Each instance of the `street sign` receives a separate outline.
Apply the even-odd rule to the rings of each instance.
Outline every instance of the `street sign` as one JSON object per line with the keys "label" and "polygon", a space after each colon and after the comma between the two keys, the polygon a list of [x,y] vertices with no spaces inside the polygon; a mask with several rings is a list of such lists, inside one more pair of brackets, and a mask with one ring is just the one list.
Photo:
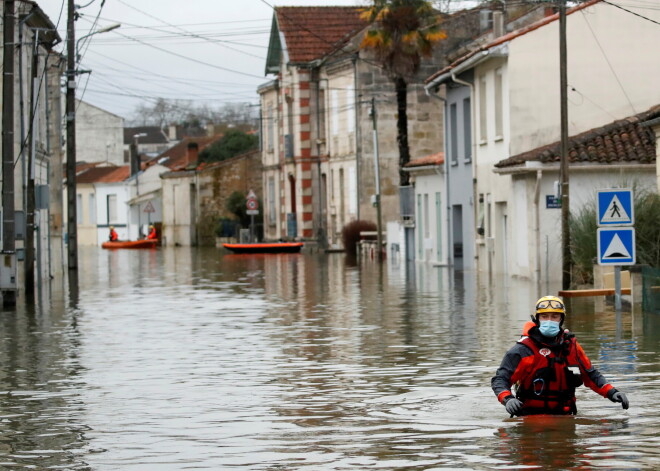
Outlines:
{"label": "street sign", "polygon": [[635,229],[631,227],[620,227],[616,228],[599,228],[597,231],[597,243],[598,265],[631,265],[635,264]]}
{"label": "street sign", "polygon": [[259,214],[259,210],[257,209],[248,209],[246,212],[247,215],[257,215]]}
{"label": "street sign", "polygon": [[553,195],[546,195],[546,207],[547,209],[556,208],[561,208],[561,202],[559,198],[557,196]]}
{"label": "street sign", "polygon": [[152,201],[148,201],[143,210],[143,212],[148,213],[154,213],[155,211],[155,209],[151,202]]}
{"label": "street sign", "polygon": [[256,200],[257,198],[257,197],[253,190],[249,190],[247,197],[247,199],[252,199]]}
{"label": "street sign", "polygon": [[246,203],[246,206],[248,210],[257,210],[258,208],[258,201],[255,199],[248,199]]}
{"label": "street sign", "polygon": [[629,226],[634,224],[632,189],[608,189],[597,191],[597,214],[599,226]]}

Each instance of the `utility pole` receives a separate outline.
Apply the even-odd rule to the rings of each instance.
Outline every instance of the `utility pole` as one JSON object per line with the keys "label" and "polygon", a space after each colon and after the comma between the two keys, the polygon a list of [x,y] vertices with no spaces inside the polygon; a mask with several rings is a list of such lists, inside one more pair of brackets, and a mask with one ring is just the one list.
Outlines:
{"label": "utility pole", "polygon": [[562,242],[562,289],[566,290],[570,289],[572,261],[570,246],[570,237],[569,218],[570,214],[569,201],[569,153],[567,86],[567,67],[566,0],[560,0],[559,5],[559,29],[560,39],[559,43],[560,69],[560,103],[561,141],[560,179],[561,191],[561,220]]}
{"label": "utility pole", "polygon": [[[14,58],[15,44],[14,40],[15,22],[15,2],[11,0],[5,0],[4,4],[3,27],[3,80],[2,133],[2,221],[3,259],[11,258],[15,259],[15,219],[14,196]],[[16,290],[7,290],[2,293],[3,303],[6,307],[16,305]]]}
{"label": "utility pole", "polygon": [[33,32],[32,65],[30,111],[29,115],[30,119],[30,141],[27,170],[26,203],[25,256],[25,291],[26,299],[31,301],[34,299],[35,283],[35,245],[34,241],[35,227],[35,212],[36,208],[35,187],[36,143],[36,122],[38,87],[38,78],[37,71],[39,63],[38,58],[38,46],[39,30]]}
{"label": "utility pole", "polygon": [[66,167],[67,193],[67,203],[68,265],[69,272],[76,271],[78,267],[77,258],[78,253],[77,246],[77,234],[76,155],[75,106],[76,73],[75,62],[75,9],[74,0],[68,0],[67,41],[66,100],[66,134],[67,138],[66,147],[67,156]]}
{"label": "utility pole", "polygon": [[378,137],[377,128],[377,115],[375,103],[375,98],[372,98],[370,114],[372,119],[374,155],[375,177],[375,184],[376,190],[375,199],[375,203],[377,211],[377,247],[378,261],[382,262],[383,258],[382,243],[382,223],[380,197],[380,182],[379,159]]}

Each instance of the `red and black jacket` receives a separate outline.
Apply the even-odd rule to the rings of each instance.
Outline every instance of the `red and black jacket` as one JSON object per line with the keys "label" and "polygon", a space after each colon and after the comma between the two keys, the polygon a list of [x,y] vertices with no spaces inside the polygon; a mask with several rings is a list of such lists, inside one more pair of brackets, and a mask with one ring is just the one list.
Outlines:
{"label": "red and black jacket", "polygon": [[[613,388],[593,365],[573,335],[566,330],[555,338],[549,339],[541,335],[534,322],[529,321],[525,326],[522,338],[506,354],[491,383],[493,391],[502,403],[512,394],[511,387],[516,384],[516,397],[523,402],[523,415],[538,414],[575,414],[577,410],[575,406],[575,390],[579,385],[584,384],[605,398],[609,390]],[[579,376],[570,371],[569,367],[579,368]]]}

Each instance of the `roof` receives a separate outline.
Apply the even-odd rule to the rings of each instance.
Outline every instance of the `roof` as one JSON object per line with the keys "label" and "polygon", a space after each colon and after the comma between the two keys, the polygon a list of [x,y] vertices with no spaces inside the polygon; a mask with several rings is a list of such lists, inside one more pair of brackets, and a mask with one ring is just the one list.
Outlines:
{"label": "roof", "polygon": [[135,134],[146,134],[146,136],[139,138],[139,143],[144,144],[165,144],[169,142],[164,132],[157,126],[141,126],[137,127],[124,127],[124,144],[132,144]]}
{"label": "roof", "polygon": [[[656,150],[655,137],[653,131],[643,123],[660,117],[660,103],[647,111],[579,134],[569,139],[569,163],[596,163],[601,164],[632,163],[651,164],[656,161]],[[501,168],[523,165],[528,161],[539,161],[543,163],[560,162],[560,154],[561,142],[559,141],[542,147],[510,157],[497,163],[494,167]]]}
{"label": "roof", "polygon": [[439,152],[437,153],[428,155],[420,158],[414,159],[407,163],[404,167],[409,168],[428,166],[435,166],[444,164],[444,152]]}
{"label": "roof", "polygon": [[[514,39],[529,33],[559,19],[559,13],[556,13],[524,27],[506,34],[480,47],[476,48],[459,58],[451,64],[433,74],[424,81],[427,86],[438,85],[449,78],[449,72],[468,61],[478,59],[479,54],[485,57],[492,48],[505,44]],[[600,2],[604,0],[589,0],[568,10],[565,14],[569,15]]]}
{"label": "roof", "polygon": [[365,8],[359,7],[348,7],[332,6],[330,7],[276,7],[274,15],[266,67],[266,73],[276,72],[279,68],[280,54],[285,48],[289,63],[298,64],[308,63],[321,58],[335,50],[368,25],[367,21],[360,19],[360,15]]}
{"label": "roof", "polygon": [[190,137],[184,139],[174,146],[166,150],[150,161],[153,162],[158,163],[173,170],[178,170],[188,165],[188,144],[193,143],[197,143],[199,152],[210,145],[221,139],[222,135],[214,135],[216,136]]}
{"label": "roof", "polygon": [[76,176],[76,182],[81,184],[98,183],[111,183],[125,181],[129,176],[130,172],[129,165],[114,167],[116,166],[93,167]]}

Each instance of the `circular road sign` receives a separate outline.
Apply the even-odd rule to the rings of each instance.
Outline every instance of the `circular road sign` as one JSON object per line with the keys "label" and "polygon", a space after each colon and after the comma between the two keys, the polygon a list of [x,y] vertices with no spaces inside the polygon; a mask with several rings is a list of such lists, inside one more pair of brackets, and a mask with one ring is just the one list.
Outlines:
{"label": "circular road sign", "polygon": [[254,210],[258,209],[258,201],[255,199],[248,199],[246,205],[248,210]]}

